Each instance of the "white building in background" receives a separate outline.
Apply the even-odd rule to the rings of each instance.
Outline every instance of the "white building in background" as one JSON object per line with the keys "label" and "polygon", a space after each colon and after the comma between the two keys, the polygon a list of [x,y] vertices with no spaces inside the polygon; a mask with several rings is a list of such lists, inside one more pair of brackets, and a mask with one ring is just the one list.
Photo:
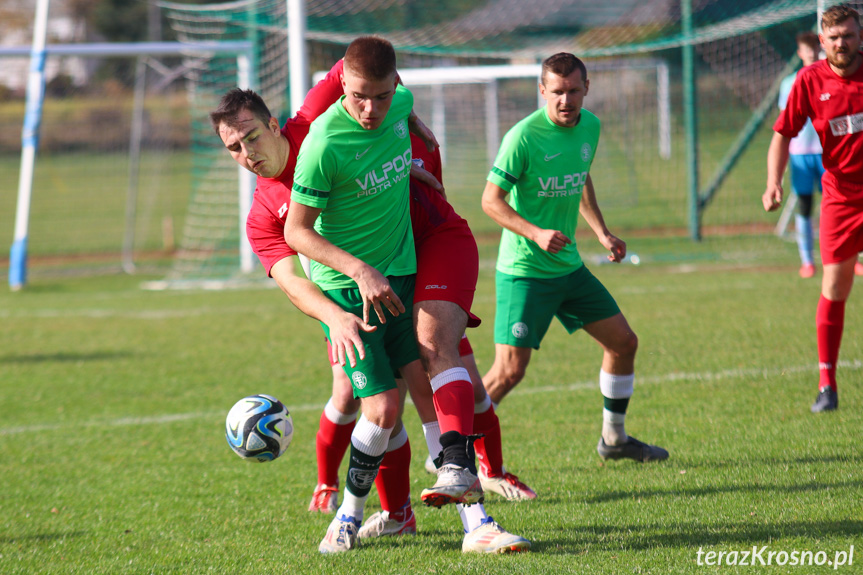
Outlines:
{"label": "white building in background", "polygon": [[[3,16],[0,20],[0,86],[4,86],[14,91],[25,91],[29,66],[29,51],[32,45],[33,22],[35,15],[35,8],[32,1],[17,2],[4,0]],[[49,18],[47,26],[48,44],[73,43],[84,37],[83,23],[67,14],[65,0],[52,0],[49,7]],[[84,85],[87,79],[87,70],[84,62],[80,57],[50,58],[46,59],[45,72],[46,83],[61,74],[69,76],[75,85]],[[3,55],[3,49],[22,48],[27,50],[26,57]],[[14,12],[15,17],[7,17]]]}

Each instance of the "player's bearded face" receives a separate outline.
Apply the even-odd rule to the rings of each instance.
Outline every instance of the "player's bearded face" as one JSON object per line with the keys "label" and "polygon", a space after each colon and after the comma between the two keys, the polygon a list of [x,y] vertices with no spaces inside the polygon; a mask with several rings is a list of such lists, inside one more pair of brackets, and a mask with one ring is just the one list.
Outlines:
{"label": "player's bearded face", "polygon": [[580,70],[576,70],[565,77],[549,72],[540,85],[540,93],[547,103],[546,107],[549,118],[556,124],[563,127],[574,127],[578,122],[584,99],[588,92],[589,80],[583,79]]}
{"label": "player's bearded face", "polygon": [[860,25],[850,18],[834,26],[826,28],[822,31],[821,40],[828,62],[836,69],[843,70],[854,66],[860,57],[861,37]]}
{"label": "player's bearded face", "polygon": [[342,78],[342,85],[346,96],[343,102],[345,108],[352,117],[360,124],[363,129],[370,130],[377,129],[383,122],[391,105],[396,86],[395,74],[383,80],[370,80],[362,77],[345,68]]}
{"label": "player's bearded face", "polygon": [[239,165],[260,176],[270,178],[280,175],[287,163],[287,156],[288,152],[287,141],[282,138],[277,120],[272,117],[266,124],[247,110],[242,110],[238,115],[233,125],[221,124],[219,128],[219,135],[232,157]]}

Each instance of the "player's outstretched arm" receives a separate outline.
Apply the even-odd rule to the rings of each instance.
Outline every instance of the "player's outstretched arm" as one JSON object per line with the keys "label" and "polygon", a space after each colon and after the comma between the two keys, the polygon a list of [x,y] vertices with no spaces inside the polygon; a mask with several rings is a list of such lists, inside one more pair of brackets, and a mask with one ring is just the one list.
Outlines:
{"label": "player's outstretched arm", "polygon": [[773,211],[779,208],[783,199],[784,191],[782,187],[782,179],[789,160],[789,147],[791,139],[776,132],[774,132],[768,151],[767,160],[767,184],[766,189],[762,197],[763,208],[767,211]]}
{"label": "player's outstretched arm", "polygon": [[603,217],[596,200],[595,189],[590,175],[588,174],[580,202],[579,211],[582,216],[596,235],[601,244],[611,252],[607,257],[610,262],[620,262],[626,255],[626,243],[622,240],[610,233],[604,221]]}
{"label": "player's outstretched arm", "polygon": [[324,323],[329,327],[334,358],[341,365],[349,364],[355,368],[357,355],[360,359],[365,359],[365,347],[360,336],[360,331],[373,332],[378,328],[369,325],[358,317],[343,310],[323,294],[315,283],[296,273],[298,256],[291,256],[281,259],[272,266],[270,273],[277,284],[297,308],[308,316]]}
{"label": "player's outstretched arm", "polygon": [[566,245],[572,243],[570,238],[558,230],[554,230],[541,228],[530,222],[513,209],[505,200],[507,192],[492,182],[487,182],[482,197],[482,206],[485,213],[501,226],[536,243],[544,250],[550,253],[557,253]]}
{"label": "player's outstretched arm", "polygon": [[322,209],[293,202],[289,211],[285,225],[285,241],[295,250],[318,262],[346,275],[356,282],[363,300],[363,321],[368,323],[371,307],[375,310],[381,323],[386,322],[382,307],[387,308],[394,317],[405,311],[405,307],[386,279],[379,271],[331,243],[314,229],[314,224]]}

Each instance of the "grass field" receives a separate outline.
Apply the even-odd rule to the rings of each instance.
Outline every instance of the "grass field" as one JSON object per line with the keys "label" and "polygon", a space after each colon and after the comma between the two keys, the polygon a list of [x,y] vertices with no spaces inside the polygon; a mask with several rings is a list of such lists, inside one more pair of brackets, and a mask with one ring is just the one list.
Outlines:
{"label": "grass field", "polygon": [[[839,412],[815,417],[807,410],[816,393],[814,314],[819,282],[796,278],[792,247],[785,265],[769,268],[691,261],[683,267],[655,261],[639,266],[593,266],[595,273],[611,289],[640,338],[636,388],[626,428],[635,436],[668,447],[672,457],[662,464],[604,463],[596,455],[602,404],[596,383],[601,351],[582,333],[568,337],[558,324],[551,329],[526,378],[499,408],[507,466],[539,492],[537,501],[513,504],[489,494],[486,510],[506,527],[532,540],[533,552],[514,556],[466,556],[461,553],[461,528],[454,509],[432,510],[417,505],[418,537],[374,541],[347,556],[321,557],[316,551],[329,519],[305,511],[315,481],[314,438],[321,409],[330,392],[320,327],[294,309],[278,290],[207,292],[146,292],[139,289],[140,276],[34,280],[23,293],[0,292],[0,462],[4,488],[0,501],[0,574],[375,573],[827,573],[833,566],[778,566],[739,567],[699,565],[699,552],[741,552],[767,546],[763,552],[823,551],[825,562],[855,546],[853,564],[838,567],[841,573],[863,573],[863,458],[859,438],[863,416],[863,335],[859,300],[851,296],[841,357]],[[249,464],[232,455],[224,439],[224,416],[238,398],[260,392],[275,394],[292,410],[296,431],[290,451],[272,464]],[[486,322],[470,334],[482,370],[491,364],[493,319],[492,244],[485,244],[476,309]],[[426,452],[418,420],[409,408],[406,422],[413,442],[412,487],[413,500],[432,480],[421,468]],[[648,253],[664,240],[643,240],[631,246]],[[374,490],[367,505],[367,516],[378,504]]]}

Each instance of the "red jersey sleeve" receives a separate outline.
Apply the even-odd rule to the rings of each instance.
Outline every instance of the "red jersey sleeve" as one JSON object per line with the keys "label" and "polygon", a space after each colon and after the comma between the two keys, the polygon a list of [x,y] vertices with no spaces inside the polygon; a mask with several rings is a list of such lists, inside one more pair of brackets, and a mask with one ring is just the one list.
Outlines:
{"label": "red jersey sleeve", "polygon": [[791,138],[795,137],[803,128],[811,114],[810,99],[806,91],[806,78],[805,73],[801,70],[791,88],[785,108],[782,110],[773,127],[774,131],[786,137]]}
{"label": "red jersey sleeve", "polygon": [[[269,277],[273,266],[280,260],[298,254],[285,242],[284,233],[284,215],[274,214],[265,203],[266,198],[258,187],[246,223],[246,229],[247,237],[254,252],[259,258]],[[289,199],[286,199],[283,206],[277,209],[286,214],[289,204]]]}
{"label": "red jersey sleeve", "polygon": [[324,78],[313,87],[306,96],[302,105],[295,118],[300,120],[304,120],[310,123],[325,111],[344,94],[341,82],[341,75],[343,71],[343,60],[339,60],[331,69]]}

